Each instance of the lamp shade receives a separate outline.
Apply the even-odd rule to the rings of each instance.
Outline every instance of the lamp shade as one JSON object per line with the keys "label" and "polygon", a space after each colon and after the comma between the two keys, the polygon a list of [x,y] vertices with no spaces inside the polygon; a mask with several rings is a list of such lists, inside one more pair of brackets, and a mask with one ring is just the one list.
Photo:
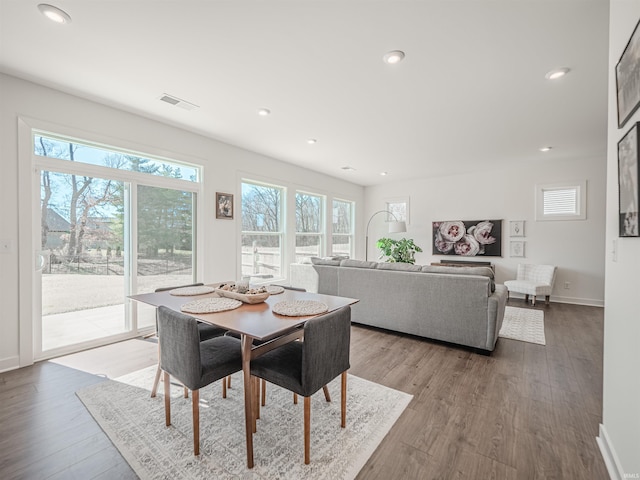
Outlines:
{"label": "lamp shade", "polygon": [[403,221],[393,221],[389,222],[389,233],[403,233],[407,231],[406,228],[406,223]]}

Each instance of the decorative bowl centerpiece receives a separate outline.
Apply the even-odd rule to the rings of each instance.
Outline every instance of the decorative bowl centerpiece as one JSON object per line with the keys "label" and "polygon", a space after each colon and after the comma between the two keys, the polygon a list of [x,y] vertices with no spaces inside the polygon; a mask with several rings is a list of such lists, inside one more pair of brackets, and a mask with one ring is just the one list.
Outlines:
{"label": "decorative bowl centerpiece", "polygon": [[250,304],[255,304],[264,302],[270,295],[266,287],[255,287],[251,288],[243,285],[237,285],[233,283],[219,285],[215,290],[216,293],[221,296],[238,300]]}

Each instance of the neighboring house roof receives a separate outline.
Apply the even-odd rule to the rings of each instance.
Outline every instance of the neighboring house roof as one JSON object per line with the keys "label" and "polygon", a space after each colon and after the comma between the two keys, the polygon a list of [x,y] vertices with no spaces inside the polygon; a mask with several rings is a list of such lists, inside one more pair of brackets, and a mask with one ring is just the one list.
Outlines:
{"label": "neighboring house roof", "polygon": [[71,228],[71,224],[63,217],[57,212],[51,208],[47,208],[47,212],[46,223],[49,229],[49,232],[69,232]]}

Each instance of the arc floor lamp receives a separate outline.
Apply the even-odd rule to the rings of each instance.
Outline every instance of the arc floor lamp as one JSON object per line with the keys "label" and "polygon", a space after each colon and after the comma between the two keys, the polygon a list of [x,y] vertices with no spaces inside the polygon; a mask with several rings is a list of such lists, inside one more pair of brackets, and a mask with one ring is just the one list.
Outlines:
{"label": "arc floor lamp", "polygon": [[365,260],[368,260],[368,237],[369,227],[372,220],[375,216],[381,213],[385,213],[389,215],[395,219],[394,221],[389,221],[388,229],[389,233],[401,233],[406,232],[406,221],[401,221],[391,212],[387,210],[381,210],[372,214],[367,224],[366,230],[365,251]]}

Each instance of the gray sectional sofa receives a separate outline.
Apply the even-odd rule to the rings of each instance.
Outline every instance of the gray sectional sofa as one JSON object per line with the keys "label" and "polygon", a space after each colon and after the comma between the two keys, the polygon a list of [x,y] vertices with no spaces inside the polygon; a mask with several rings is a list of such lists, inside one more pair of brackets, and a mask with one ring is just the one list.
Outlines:
{"label": "gray sectional sofa", "polygon": [[292,283],[320,293],[356,298],[361,301],[352,306],[352,321],[358,323],[462,345],[486,352],[494,350],[503,318],[507,297],[507,289],[502,285],[495,285],[493,271],[488,267],[463,267],[425,266],[396,263],[382,263],[353,260],[336,260],[315,258],[312,265],[292,265],[291,273]]}

